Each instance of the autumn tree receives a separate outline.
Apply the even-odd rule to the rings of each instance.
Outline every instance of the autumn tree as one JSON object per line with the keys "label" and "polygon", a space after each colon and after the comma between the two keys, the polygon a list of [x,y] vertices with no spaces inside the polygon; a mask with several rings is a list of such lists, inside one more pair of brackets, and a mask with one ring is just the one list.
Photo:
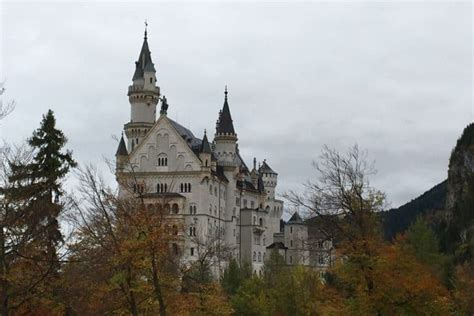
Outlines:
{"label": "autumn tree", "polygon": [[419,261],[412,252],[404,250],[399,244],[391,245],[383,241],[378,214],[384,207],[384,194],[370,185],[369,176],[376,173],[372,163],[368,162],[367,153],[354,146],[345,153],[340,153],[325,146],[319,161],[314,164],[319,177],[307,184],[307,192],[302,195],[292,192],[286,195],[291,202],[320,218],[336,240],[336,252],[338,258],[334,267],[329,271],[326,288],[332,290],[343,303],[342,314],[428,314],[448,312],[451,305],[448,293],[439,280],[426,265]]}

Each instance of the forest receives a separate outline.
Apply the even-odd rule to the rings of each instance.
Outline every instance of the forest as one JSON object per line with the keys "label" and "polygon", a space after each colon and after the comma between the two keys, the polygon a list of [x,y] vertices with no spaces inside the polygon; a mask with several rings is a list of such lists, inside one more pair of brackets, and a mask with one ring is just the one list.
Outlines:
{"label": "forest", "polygon": [[[254,275],[248,263],[241,263],[231,258],[216,236],[205,242],[197,241],[197,259],[192,265],[182,265],[177,251],[171,246],[187,232],[181,227],[168,225],[165,213],[147,208],[139,191],[134,197],[122,197],[100,177],[101,171],[90,165],[79,164],[67,146],[67,136],[57,128],[54,114],[50,109],[24,145],[3,144],[0,151],[0,315],[471,315],[474,311],[474,249],[473,224],[474,194],[472,180],[457,162],[471,153],[474,143],[472,123],[466,130],[453,151],[448,182],[438,189],[447,191],[446,196],[431,203],[425,201],[411,205],[407,221],[398,228],[388,227],[385,212],[385,194],[370,185],[370,178],[375,172],[366,152],[354,146],[343,152],[325,146],[313,167],[316,174],[306,186],[306,192],[289,192],[285,194],[286,203],[306,210],[309,217],[318,217],[324,222],[325,232],[335,240],[337,261],[322,274],[307,266],[289,266],[277,252],[272,253],[265,263],[263,275]],[[212,273],[216,256],[228,263],[220,278],[215,278]],[[66,177],[76,177],[79,186],[70,192],[64,186]],[[8,114],[8,108],[3,108],[0,117]],[[425,207],[437,212],[424,212]]]}

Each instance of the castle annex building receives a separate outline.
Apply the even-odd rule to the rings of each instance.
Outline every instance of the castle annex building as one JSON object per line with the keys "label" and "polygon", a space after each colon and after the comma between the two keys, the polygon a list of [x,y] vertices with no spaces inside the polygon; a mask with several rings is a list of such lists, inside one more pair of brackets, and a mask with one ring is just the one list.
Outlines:
{"label": "castle annex building", "polygon": [[[225,249],[240,262],[246,261],[251,262],[255,273],[259,273],[270,250],[276,248],[286,254],[286,233],[280,226],[284,203],[275,197],[278,175],[265,160],[258,166],[255,158],[250,169],[239,154],[238,137],[232,120],[227,89],[225,91],[222,108],[217,114],[217,123],[213,139],[205,132],[198,138],[189,130],[167,116],[168,105],[157,84],[156,71],[151,57],[146,30],[144,40],[136,65],[132,83],[127,90],[131,109],[130,121],[123,126],[127,142],[122,135],[116,155],[116,167],[120,195],[142,193],[146,206],[164,211],[178,238],[172,247],[176,255],[180,255],[184,263],[198,259],[200,248],[207,244],[219,244],[219,249]],[[219,274],[226,265],[226,259],[215,256],[212,260],[217,261],[215,273]],[[297,263],[295,248],[291,257],[291,263]],[[295,228],[288,228],[288,234],[298,227],[302,223],[296,223]],[[133,185],[129,186],[126,179],[133,179]],[[158,103],[162,104],[160,112],[156,112]]]}

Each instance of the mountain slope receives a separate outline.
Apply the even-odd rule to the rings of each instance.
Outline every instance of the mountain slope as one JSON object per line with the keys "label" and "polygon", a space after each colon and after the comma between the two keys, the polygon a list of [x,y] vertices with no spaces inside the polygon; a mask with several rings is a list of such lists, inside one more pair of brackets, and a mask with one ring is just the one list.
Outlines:
{"label": "mountain slope", "polygon": [[384,232],[386,238],[390,240],[394,238],[396,234],[404,232],[416,219],[419,216],[424,216],[439,210],[444,209],[446,200],[447,190],[447,179],[411,201],[397,208],[391,209],[385,212],[381,213]]}

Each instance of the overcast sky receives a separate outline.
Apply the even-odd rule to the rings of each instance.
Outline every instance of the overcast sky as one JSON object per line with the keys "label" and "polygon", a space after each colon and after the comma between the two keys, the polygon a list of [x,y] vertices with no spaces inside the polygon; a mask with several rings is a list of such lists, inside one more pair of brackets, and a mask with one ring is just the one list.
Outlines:
{"label": "overcast sky", "polygon": [[170,105],[168,115],[201,137],[204,129],[214,132],[218,111],[222,107],[224,85],[229,86],[229,103],[239,141],[241,153],[249,166],[254,156],[260,161],[265,158],[279,174],[279,192],[301,188],[301,183],[315,175],[310,163],[320,154],[323,144],[343,150],[357,142],[375,160],[378,173],[372,180],[374,185],[385,192],[392,206],[403,204],[446,178],[449,155],[464,126],[473,121],[472,44],[472,6],[470,2],[319,2],[268,2],[256,4],[247,2],[157,3],[113,2],[57,3],[22,3],[1,1],[0,6],[1,36],[0,81],[7,80],[4,101],[14,99],[18,103],[15,111],[0,123],[0,139],[18,143],[30,136],[49,107],[55,111],[59,126],[69,138],[68,146],[79,163],[95,163],[105,170],[102,157],[113,158],[117,145],[111,135],[119,135],[130,114],[130,107],[126,93],[143,40],[144,20],[149,19],[148,36],[158,82]]}

